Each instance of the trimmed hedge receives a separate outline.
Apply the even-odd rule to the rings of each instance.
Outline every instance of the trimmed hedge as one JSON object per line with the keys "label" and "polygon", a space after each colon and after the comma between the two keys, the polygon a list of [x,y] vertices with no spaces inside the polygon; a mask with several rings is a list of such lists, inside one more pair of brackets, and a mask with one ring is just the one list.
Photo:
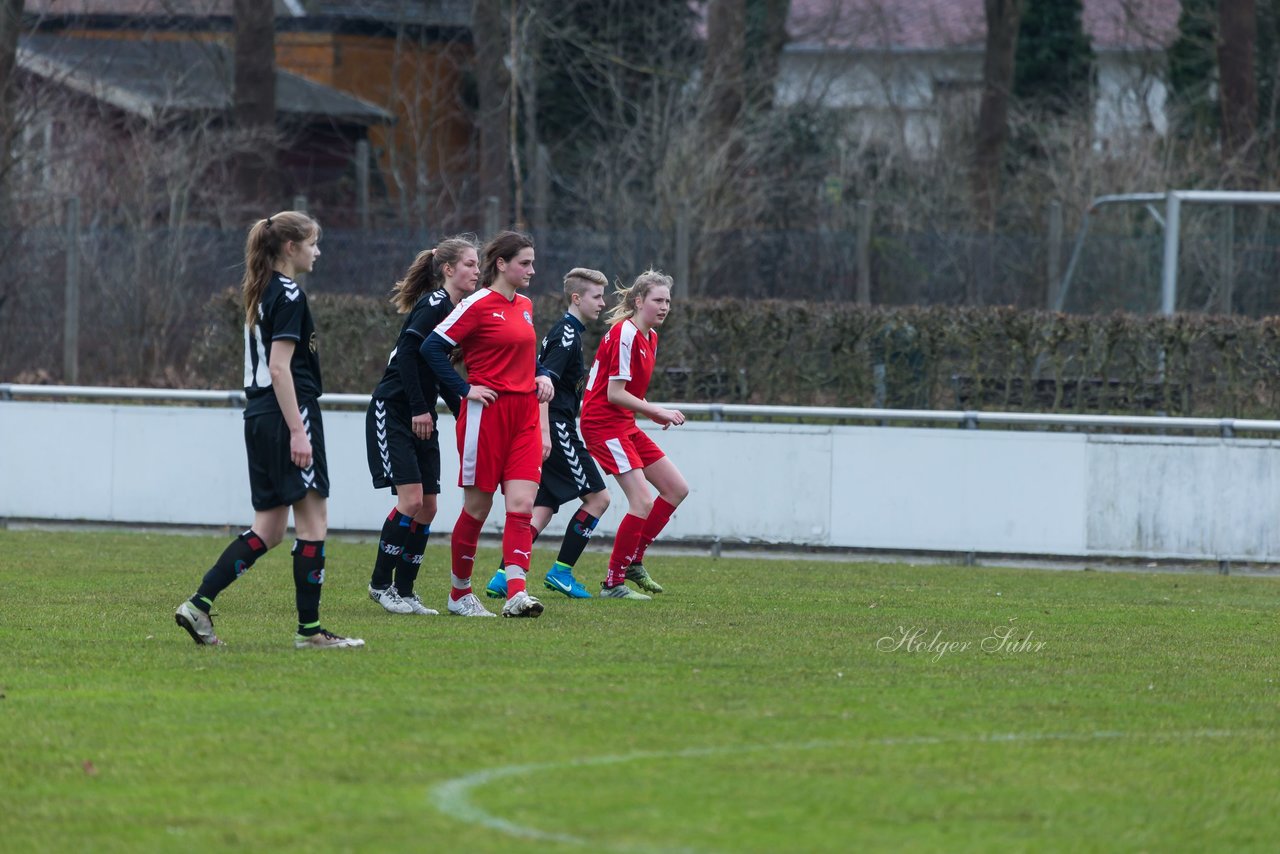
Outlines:
{"label": "trimmed hedge", "polygon": [[[1121,314],[1093,316],[1021,311],[1010,308],[862,307],[845,303],[680,299],[661,331],[662,346],[649,398],[670,401],[1063,412],[1113,412],[1271,418],[1280,399],[1280,320],[1185,314],[1170,317]],[[384,299],[319,293],[310,297],[318,329],[326,390],[369,393],[377,382],[403,320]],[[238,293],[229,290],[210,302],[207,327],[193,350],[190,371],[194,384],[225,389],[242,385],[243,335]],[[542,333],[561,315],[564,301],[552,296],[535,297],[535,327]],[[592,354],[604,327],[600,323],[587,331],[586,349]]]}

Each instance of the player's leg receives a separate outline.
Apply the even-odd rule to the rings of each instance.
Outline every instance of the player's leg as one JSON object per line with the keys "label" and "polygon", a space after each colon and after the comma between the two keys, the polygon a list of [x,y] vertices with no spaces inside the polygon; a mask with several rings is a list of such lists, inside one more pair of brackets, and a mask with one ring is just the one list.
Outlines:
{"label": "player's leg", "polygon": [[582,503],[568,523],[557,558],[546,578],[545,586],[562,593],[570,598],[590,598],[591,594],[586,589],[574,576],[574,569],[589,541],[601,517],[610,504],[609,492],[604,488],[583,496]]}
{"label": "player's leg", "polygon": [[433,494],[422,494],[420,498],[419,506],[409,527],[409,533],[396,566],[393,586],[399,594],[403,602],[409,606],[414,614],[425,616],[436,615],[439,611],[426,607],[415,589],[430,531],[430,526],[436,514],[437,508],[437,496]]}
{"label": "player's leg", "polygon": [[647,549],[663,530],[679,505],[689,494],[689,486],[682,475],[669,457],[663,456],[643,468],[645,478],[659,493],[647,518],[641,535],[639,547],[633,560],[627,569],[627,578],[648,593],[660,593],[665,590],[649,573],[644,564],[644,559]]}
{"label": "player's leg", "polygon": [[366,444],[368,464],[374,487],[378,489],[389,487],[396,493],[396,505],[388,514],[383,523],[368,588],[369,598],[391,613],[408,614],[413,612],[412,606],[403,600],[394,582],[394,573],[410,535],[413,518],[421,504],[421,479],[414,453],[414,442],[408,408],[393,401],[373,398],[366,413]]}
{"label": "player's leg", "polygon": [[351,648],[364,646],[364,640],[342,637],[323,628],[320,621],[319,611],[325,574],[325,541],[327,534],[327,498],[315,490],[309,490],[293,506],[294,526],[297,538],[292,549],[296,605],[298,613],[298,628],[294,646],[301,649]]}
{"label": "player's leg", "polygon": [[176,609],[173,619],[200,645],[220,645],[210,614],[214,599],[252,566],[254,562],[283,539],[288,520],[289,506],[280,496],[277,481],[289,461],[287,439],[282,439],[283,418],[259,416],[245,420],[244,432],[252,500],[256,512],[253,526],[242,533],[226,547],[210,569],[206,572],[196,593]]}
{"label": "player's leg", "polygon": [[532,518],[533,504],[539,485],[534,480],[516,479],[504,481],[503,488],[506,507],[506,518],[503,535],[503,557],[507,586],[507,599],[502,611],[503,617],[538,617],[544,608],[540,601],[528,594],[526,587],[526,578],[529,568],[532,549]]}
{"label": "player's leg", "polygon": [[601,596],[607,598],[624,598],[643,600],[651,598],[632,590],[625,585],[627,571],[637,552],[647,516],[652,509],[653,501],[649,487],[641,469],[633,468],[614,475],[628,501],[628,511],[620,523],[609,560],[606,580],[602,585]]}
{"label": "player's leg", "polygon": [[486,609],[472,591],[472,576],[479,538],[484,521],[487,517],[493,502],[493,492],[484,490],[478,486],[464,486],[464,496],[463,507],[454,526],[451,537],[451,586],[447,609],[450,615],[482,617],[496,615]]}

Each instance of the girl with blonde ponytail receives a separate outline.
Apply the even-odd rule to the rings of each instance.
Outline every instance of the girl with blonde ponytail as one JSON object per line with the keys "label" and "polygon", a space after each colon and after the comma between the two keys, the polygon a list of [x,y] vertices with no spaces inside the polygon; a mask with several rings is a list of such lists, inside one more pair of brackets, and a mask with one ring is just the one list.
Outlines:
{"label": "girl with blonde ponytail", "polygon": [[[657,329],[670,313],[672,278],[652,269],[637,277],[630,287],[617,287],[618,305],[607,315],[613,326],[601,341],[585,389],[580,427],[588,450],[606,472],[614,476],[628,499],[629,508],[618,528],[601,597],[640,600],[652,598],[625,587],[628,579],[649,593],[663,593],[663,588],[648,573],[643,564],[644,555],[690,490],[678,468],[636,424],[636,413],[643,414],[666,429],[685,423],[681,411],[659,407],[645,399],[654,367],[658,343]],[[659,491],[656,500],[651,496],[650,484]]]}
{"label": "girl with blonde ponytail", "polygon": [[414,586],[437,507],[441,469],[437,417],[437,398],[442,396],[455,418],[459,410],[459,396],[440,384],[434,372],[419,353],[423,341],[459,302],[475,291],[479,275],[478,249],[471,235],[445,239],[432,249],[421,251],[392,292],[392,302],[406,318],[379,385],[374,390],[366,418],[366,442],[369,467],[375,489],[390,487],[397,501],[384,522],[368,590],[370,598],[390,613],[432,615],[439,612],[424,606]]}
{"label": "girl with blonde ponytail", "polygon": [[338,636],[322,628],[318,613],[324,576],[329,483],[319,400],[322,390],[316,330],[298,275],[311,272],[319,255],[320,226],[304,213],[287,210],[257,221],[250,229],[245,248],[245,273],[242,283],[245,313],[245,396],[244,427],[252,502],[255,512],[253,525],[231,543],[204,577],[196,594],[176,608],[175,621],[199,645],[220,645],[210,614],[214,598],[284,538],[292,508],[297,539],[292,550],[298,626],[294,640],[296,648],[317,649],[361,647],[363,640]]}

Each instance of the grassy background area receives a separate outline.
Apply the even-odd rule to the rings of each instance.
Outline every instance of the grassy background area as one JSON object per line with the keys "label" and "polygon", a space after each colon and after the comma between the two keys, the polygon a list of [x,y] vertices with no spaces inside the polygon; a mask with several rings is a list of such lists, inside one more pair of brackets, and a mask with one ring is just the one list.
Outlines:
{"label": "grassy background area", "polygon": [[[0,848],[26,850],[510,850],[691,850],[706,851],[1271,849],[1280,833],[1276,630],[1280,583],[1277,579],[652,556],[649,568],[670,592],[649,603],[543,597],[548,611],[536,622],[385,615],[364,593],[374,544],[331,541],[322,618],[329,629],[366,638],[364,650],[295,651],[289,555],[276,549],[220,597],[214,612],[225,649],[197,648],[171,618],[225,542],[220,538],[131,533],[0,531]],[[443,607],[448,550],[431,546],[418,589],[430,606]],[[589,552],[582,577],[594,588],[604,556]],[[550,546],[534,554],[537,568],[553,559]]]}

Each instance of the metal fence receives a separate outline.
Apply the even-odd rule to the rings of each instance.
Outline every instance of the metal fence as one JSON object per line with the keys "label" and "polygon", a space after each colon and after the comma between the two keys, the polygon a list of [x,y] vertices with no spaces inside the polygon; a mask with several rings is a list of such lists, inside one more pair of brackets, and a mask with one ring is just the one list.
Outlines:
{"label": "metal fence", "polygon": [[[535,232],[538,256],[533,294],[558,292],[562,275],[574,266],[595,267],[624,282],[651,265],[677,275],[677,296],[853,301],[862,286],[873,305],[1011,305],[1031,310],[1051,306],[1064,258],[1071,254],[1071,234],[987,233],[906,228],[868,218],[859,228],[783,229],[681,234],[679,228],[608,232],[585,229]],[[243,232],[205,228],[136,230],[87,228],[74,237],[63,227],[15,231],[0,242],[0,380],[141,383],[181,372],[193,340],[201,333],[210,296],[238,284],[242,273]],[[1224,209],[1187,213],[1181,252],[1178,310],[1231,311],[1256,317],[1280,312],[1280,213]],[[1064,309],[1075,313],[1155,312],[1160,309],[1161,232],[1139,212],[1116,216],[1094,228],[1083,244]],[[385,295],[419,250],[447,235],[419,229],[329,229],[324,232],[321,258],[307,285],[316,292]],[[73,379],[65,372],[68,260],[78,261],[80,322],[75,348],[82,373]]]}

